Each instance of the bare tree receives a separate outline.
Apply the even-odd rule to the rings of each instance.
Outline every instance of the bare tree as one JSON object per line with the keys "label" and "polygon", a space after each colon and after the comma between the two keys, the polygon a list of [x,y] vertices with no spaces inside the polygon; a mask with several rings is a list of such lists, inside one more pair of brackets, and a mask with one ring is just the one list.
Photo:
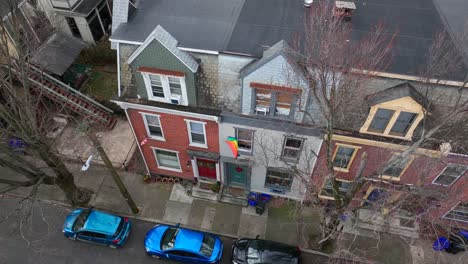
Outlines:
{"label": "bare tree", "polygon": [[0,70],[0,119],[1,123],[0,130],[1,137],[0,148],[0,165],[7,167],[25,176],[28,180],[16,179],[10,180],[2,179],[0,182],[12,186],[3,190],[3,192],[22,186],[34,186],[32,194],[36,192],[37,188],[40,184],[53,184],[61,188],[72,205],[86,205],[90,198],[90,192],[75,185],[73,175],[67,168],[62,159],[53,146],[53,140],[47,137],[48,130],[53,122],[53,117],[64,111],[64,106],[56,105],[47,102],[39,89],[35,89],[34,83],[29,79],[30,71],[29,56],[34,45],[29,41],[28,32],[23,30],[22,18],[20,18],[21,12],[17,12],[17,5],[11,5],[11,10],[8,20],[0,20],[0,55],[3,63]]}

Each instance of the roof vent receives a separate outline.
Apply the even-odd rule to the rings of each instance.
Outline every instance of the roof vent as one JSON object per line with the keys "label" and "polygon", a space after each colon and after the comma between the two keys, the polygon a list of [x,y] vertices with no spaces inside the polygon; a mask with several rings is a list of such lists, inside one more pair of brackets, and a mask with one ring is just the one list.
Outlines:
{"label": "roof vent", "polygon": [[304,0],[304,6],[308,8],[310,7],[313,2],[313,0]]}
{"label": "roof vent", "polygon": [[335,1],[335,6],[333,10],[335,16],[345,18],[343,19],[350,20],[353,14],[356,9],[356,6],[354,2],[342,1]]}

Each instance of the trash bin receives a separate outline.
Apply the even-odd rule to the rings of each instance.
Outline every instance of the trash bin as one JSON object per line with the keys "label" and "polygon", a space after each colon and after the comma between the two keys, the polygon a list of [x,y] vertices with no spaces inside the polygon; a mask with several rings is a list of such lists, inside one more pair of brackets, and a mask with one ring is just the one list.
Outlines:
{"label": "trash bin", "polygon": [[248,202],[249,206],[256,206],[258,202],[256,201],[258,201],[258,197],[259,197],[257,193],[251,192],[250,192],[248,196]]}
{"label": "trash bin", "polygon": [[266,201],[262,199],[258,199],[256,207],[256,214],[261,215],[264,213],[266,206],[267,201],[266,203]]}
{"label": "trash bin", "polygon": [[456,235],[450,235],[449,239],[449,243],[450,243],[449,247],[445,249],[447,251],[446,252],[454,254],[461,252],[466,250],[466,246],[468,244],[468,240],[465,236],[464,232],[462,231],[461,231]]}
{"label": "trash bin", "polygon": [[433,249],[436,251],[441,251],[445,249],[449,248],[450,244],[449,240],[445,237],[439,237],[433,244]]}

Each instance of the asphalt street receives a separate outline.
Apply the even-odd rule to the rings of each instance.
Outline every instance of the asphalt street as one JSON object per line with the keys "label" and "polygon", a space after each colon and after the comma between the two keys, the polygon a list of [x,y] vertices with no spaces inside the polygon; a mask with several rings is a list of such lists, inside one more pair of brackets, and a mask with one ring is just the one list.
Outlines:
{"label": "asphalt street", "polygon": [[[27,200],[20,203],[21,199],[6,195],[0,195],[0,264],[33,264],[45,264],[112,263],[176,263],[171,261],[152,259],[145,254],[143,243],[146,232],[153,227],[155,223],[132,219],[133,228],[128,241],[122,248],[117,249],[76,241],[72,241],[65,238],[62,233],[63,221],[71,208],[44,202],[35,202],[33,205]],[[222,263],[230,263],[230,251],[234,238],[221,237],[224,244],[224,249]],[[303,264],[326,263],[326,258],[310,254],[304,254]]]}

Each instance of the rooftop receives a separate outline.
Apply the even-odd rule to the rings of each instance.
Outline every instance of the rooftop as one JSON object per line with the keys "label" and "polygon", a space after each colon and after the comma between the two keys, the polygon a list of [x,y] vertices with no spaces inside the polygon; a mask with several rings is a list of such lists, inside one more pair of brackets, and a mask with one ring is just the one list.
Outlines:
{"label": "rooftop", "polygon": [[[132,16],[129,22],[120,26],[110,38],[114,40],[124,40],[142,43],[157,25],[161,25],[179,41],[179,47],[239,54],[255,57],[261,57],[264,50],[281,40],[285,40],[290,43],[295,34],[303,34],[304,16],[309,9],[303,7],[303,0],[258,0],[254,1],[234,0],[142,0],[136,14]],[[393,63],[387,71],[393,73],[415,75],[425,60],[427,49],[431,45],[433,36],[447,25],[458,29],[463,17],[461,10],[468,10],[468,1],[460,0],[450,0],[450,4],[443,4],[437,0],[437,6],[430,0],[355,0],[356,9],[350,22],[353,28],[353,39],[359,39],[366,35],[373,26],[380,22],[384,23],[391,31],[398,30],[393,50]],[[465,73],[457,73],[451,79],[462,79]]]}

